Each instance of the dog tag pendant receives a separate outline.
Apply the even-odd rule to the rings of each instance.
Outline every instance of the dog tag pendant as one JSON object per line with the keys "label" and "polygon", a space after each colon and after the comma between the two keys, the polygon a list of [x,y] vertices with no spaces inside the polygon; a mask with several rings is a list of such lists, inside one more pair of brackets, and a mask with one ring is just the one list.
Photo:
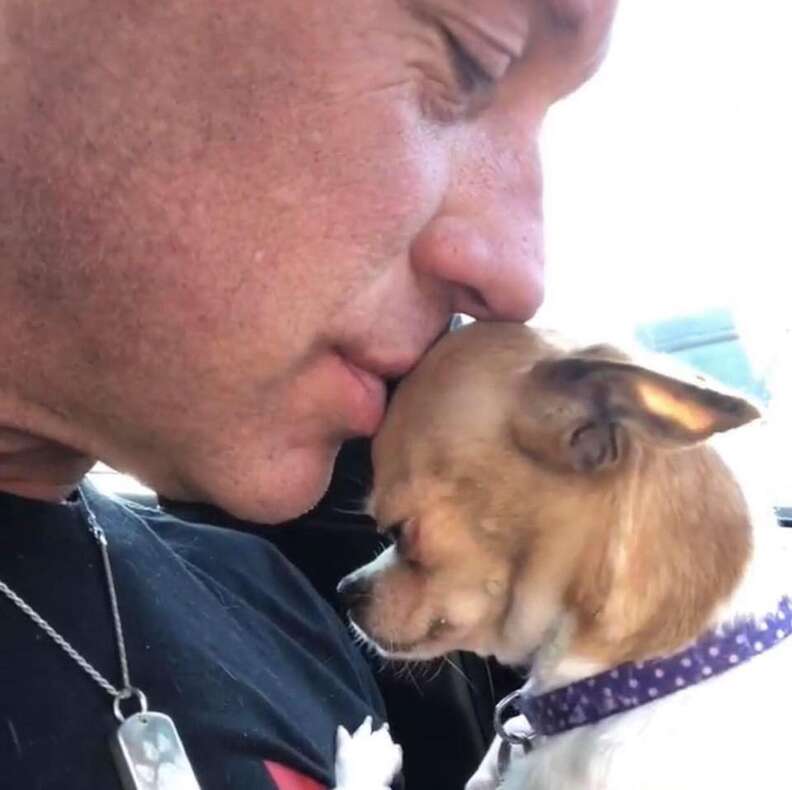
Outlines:
{"label": "dog tag pendant", "polygon": [[199,784],[172,719],[164,714],[148,711],[133,714],[124,720],[111,741],[112,751],[124,790],[200,790]]}

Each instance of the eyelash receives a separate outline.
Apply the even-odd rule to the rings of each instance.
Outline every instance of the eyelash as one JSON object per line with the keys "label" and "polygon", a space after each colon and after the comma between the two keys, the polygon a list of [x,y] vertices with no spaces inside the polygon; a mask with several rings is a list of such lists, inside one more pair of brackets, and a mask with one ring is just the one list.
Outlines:
{"label": "eyelash", "polygon": [[468,51],[450,31],[444,28],[443,33],[458,82],[461,89],[467,93],[473,93],[478,90],[491,88],[496,81]]}
{"label": "eyelash", "polygon": [[402,535],[404,523],[402,520],[386,527],[383,531],[384,535],[398,548]]}
{"label": "eyelash", "polygon": [[419,564],[415,555],[415,546],[407,542],[404,530],[408,523],[405,521],[400,521],[394,523],[383,530],[386,538],[390,540],[397,552],[401,561],[413,567],[418,567]]}

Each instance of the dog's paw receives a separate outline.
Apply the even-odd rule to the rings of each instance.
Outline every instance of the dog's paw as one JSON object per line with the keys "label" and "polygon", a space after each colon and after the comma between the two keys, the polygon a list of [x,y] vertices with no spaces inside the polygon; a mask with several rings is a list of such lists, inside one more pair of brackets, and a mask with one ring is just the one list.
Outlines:
{"label": "dog's paw", "polygon": [[342,726],[338,727],[337,735],[335,769],[336,773],[336,790],[387,790],[402,766],[402,749],[392,741],[387,723],[377,730],[372,730],[372,719],[369,715],[352,735]]}

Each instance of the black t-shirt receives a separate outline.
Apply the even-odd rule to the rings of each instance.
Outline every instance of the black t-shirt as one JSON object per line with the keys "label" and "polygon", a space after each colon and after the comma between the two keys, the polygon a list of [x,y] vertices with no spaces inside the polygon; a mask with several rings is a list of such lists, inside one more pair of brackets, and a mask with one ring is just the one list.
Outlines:
{"label": "black t-shirt", "polygon": [[[343,624],[301,575],[263,538],[208,526],[188,524],[157,511],[107,498],[87,489],[88,499],[108,537],[133,683],[147,694],[150,709],[168,714],[176,724],[203,790],[282,790],[286,785],[266,764],[277,763],[327,787],[332,786],[336,726],[357,727],[368,713],[383,721],[382,702],[369,669],[350,640]],[[121,790],[108,745],[116,726],[111,698],[5,596],[0,595],[0,789],[5,790]],[[77,504],[54,505],[0,494],[0,577],[47,620],[114,685],[120,685],[120,671],[107,590],[99,549]],[[317,787],[297,781],[292,787]]]}

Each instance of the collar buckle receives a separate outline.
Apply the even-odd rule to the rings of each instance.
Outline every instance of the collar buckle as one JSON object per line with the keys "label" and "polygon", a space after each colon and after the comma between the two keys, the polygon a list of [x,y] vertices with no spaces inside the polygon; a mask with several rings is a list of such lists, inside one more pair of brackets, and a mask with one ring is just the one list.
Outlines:
{"label": "collar buckle", "polygon": [[513,733],[508,732],[505,727],[506,719],[509,713],[521,714],[522,712],[516,704],[527,689],[525,687],[509,694],[500,701],[495,707],[493,722],[495,732],[503,741],[513,746],[521,746],[527,751],[532,747],[532,743],[537,736],[537,732],[529,721],[529,732]]}

